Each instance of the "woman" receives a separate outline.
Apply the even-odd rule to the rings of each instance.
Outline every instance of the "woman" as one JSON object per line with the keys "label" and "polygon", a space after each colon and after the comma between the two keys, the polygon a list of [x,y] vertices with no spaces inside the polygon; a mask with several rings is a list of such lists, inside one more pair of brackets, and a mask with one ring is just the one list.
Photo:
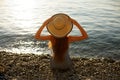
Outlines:
{"label": "woman", "polygon": [[[70,58],[68,53],[69,43],[82,40],[86,39],[88,36],[84,29],[83,29],[77,21],[71,18],[67,15],[62,13],[58,13],[60,14],[56,14],[54,15],[50,18],[46,20],[40,28],[35,35],[35,38],[38,40],[49,40],[49,41],[48,45],[51,50],[52,56],[51,63],[51,67],[53,68],[66,69],[71,67],[71,63]],[[71,31],[73,27],[74,24],[79,30],[82,35],[80,36],[71,36],[69,35],[68,37],[68,35]],[[44,27],[47,27],[48,32],[52,35],[50,35],[42,36],[41,33]]]}

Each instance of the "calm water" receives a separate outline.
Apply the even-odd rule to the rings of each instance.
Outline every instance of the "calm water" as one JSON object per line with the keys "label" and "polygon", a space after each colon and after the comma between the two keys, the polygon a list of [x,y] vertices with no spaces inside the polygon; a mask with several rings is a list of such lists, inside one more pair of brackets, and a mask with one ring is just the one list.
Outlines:
{"label": "calm water", "polygon": [[[33,53],[35,54],[50,53],[47,47],[46,41],[36,41],[33,37],[35,33],[43,22],[54,14],[59,13],[65,13],[67,14],[78,21],[83,27],[87,32],[89,36],[89,39],[83,41],[77,42],[70,44],[70,54],[75,56],[88,57],[95,57],[93,58],[100,57],[109,57],[115,59],[120,59],[120,0],[69,0],[21,0],[0,0],[0,51],[9,51],[19,53]],[[75,27],[70,35],[76,35],[80,34],[78,30]],[[43,35],[48,34],[46,30],[46,28],[43,33]]]}

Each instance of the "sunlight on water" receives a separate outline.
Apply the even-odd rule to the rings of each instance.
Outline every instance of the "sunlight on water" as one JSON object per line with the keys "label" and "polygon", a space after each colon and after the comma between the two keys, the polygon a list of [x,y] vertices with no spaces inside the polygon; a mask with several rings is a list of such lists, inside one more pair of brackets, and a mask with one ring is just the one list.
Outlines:
{"label": "sunlight on water", "polygon": [[27,31],[32,31],[34,29],[32,25],[33,25],[33,20],[36,14],[32,11],[34,11],[34,8],[36,5],[34,0],[20,0],[13,2],[14,5],[18,5],[11,9],[11,10],[13,13],[13,18],[17,20],[17,24],[16,22],[15,26],[18,26],[20,29],[21,27],[24,32]]}
{"label": "sunlight on water", "polygon": [[[36,30],[35,27],[38,27],[34,24],[36,24],[35,21],[36,20],[37,22],[37,13],[35,11],[38,6],[38,5],[35,0],[11,0],[13,1],[8,0],[6,1],[4,1],[4,5],[8,5],[4,8],[6,9],[5,14],[5,18],[6,20],[6,17],[8,22],[5,21],[3,24],[4,24],[5,27],[4,28],[6,27],[6,31],[7,30],[12,33],[16,33],[19,32],[21,34],[25,34],[30,32],[30,34],[33,30],[33,34]],[[40,5],[39,3],[39,7],[42,7],[41,3]],[[39,20],[40,22],[40,19],[42,19],[42,15],[41,17]],[[6,23],[8,26],[5,25]],[[9,25],[11,27],[8,27]],[[4,17],[2,17],[3,18],[4,20]]]}

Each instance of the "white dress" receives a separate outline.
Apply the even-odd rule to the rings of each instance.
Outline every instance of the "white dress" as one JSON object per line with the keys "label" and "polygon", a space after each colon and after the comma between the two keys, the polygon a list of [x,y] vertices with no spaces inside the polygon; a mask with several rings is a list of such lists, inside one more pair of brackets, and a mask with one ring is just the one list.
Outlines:
{"label": "white dress", "polygon": [[[65,59],[63,62],[59,63],[55,62],[53,58],[52,56],[50,62],[50,64],[52,69],[70,69],[72,65],[72,62],[68,53],[68,49],[66,52]],[[51,50],[51,56],[54,54],[52,47],[50,50]]]}

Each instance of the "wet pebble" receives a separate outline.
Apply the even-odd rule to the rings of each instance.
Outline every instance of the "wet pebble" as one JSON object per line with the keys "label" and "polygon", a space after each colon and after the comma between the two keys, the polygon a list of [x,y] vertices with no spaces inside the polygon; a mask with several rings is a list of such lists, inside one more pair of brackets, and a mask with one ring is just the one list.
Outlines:
{"label": "wet pebble", "polygon": [[116,61],[110,58],[102,58],[101,61],[103,62],[110,63],[114,63]]}

